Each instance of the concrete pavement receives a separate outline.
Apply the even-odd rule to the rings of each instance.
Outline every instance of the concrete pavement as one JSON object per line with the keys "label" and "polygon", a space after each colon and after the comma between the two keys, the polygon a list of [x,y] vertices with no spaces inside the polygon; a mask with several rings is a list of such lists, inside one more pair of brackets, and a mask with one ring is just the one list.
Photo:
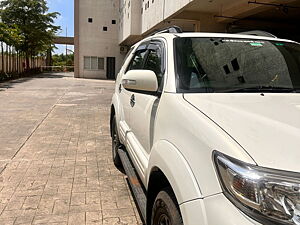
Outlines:
{"label": "concrete pavement", "polygon": [[114,83],[109,81],[74,79],[72,74],[45,74],[37,77],[20,79],[15,81],[0,84],[0,181],[0,224],[97,224],[141,224],[140,220],[124,176],[114,166],[111,159],[111,141],[109,133],[109,112]]}

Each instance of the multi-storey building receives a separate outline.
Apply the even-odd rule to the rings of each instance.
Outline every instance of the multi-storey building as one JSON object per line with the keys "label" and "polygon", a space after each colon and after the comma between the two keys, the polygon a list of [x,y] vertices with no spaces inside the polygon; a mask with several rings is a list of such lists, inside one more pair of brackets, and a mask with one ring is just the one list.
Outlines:
{"label": "multi-storey building", "polygon": [[215,32],[239,32],[249,30],[265,30],[284,38],[300,40],[299,24],[300,14],[300,1],[294,0],[180,0],[75,0],[75,47],[76,63],[75,76],[89,78],[113,78],[116,72],[120,67],[127,49],[133,44],[139,40],[157,30],[174,25],[180,26],[184,31]]}
{"label": "multi-storey building", "polygon": [[103,79],[107,78],[112,79],[115,77],[116,69],[121,67],[122,57],[118,43],[119,0],[75,0],[75,77],[86,78],[98,78]]}

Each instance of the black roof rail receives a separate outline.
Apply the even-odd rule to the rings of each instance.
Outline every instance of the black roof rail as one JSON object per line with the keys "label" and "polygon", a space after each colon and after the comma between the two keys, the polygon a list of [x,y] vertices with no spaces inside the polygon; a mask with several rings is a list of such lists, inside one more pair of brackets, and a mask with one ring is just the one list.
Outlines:
{"label": "black roof rail", "polygon": [[182,29],[178,26],[170,26],[172,27],[168,27],[161,30],[156,31],[149,35],[152,36],[157,34],[168,33],[172,33],[174,34],[179,33],[183,33]]}
{"label": "black roof rail", "polygon": [[238,34],[248,35],[261,36],[275,38],[276,38],[278,37],[268,32],[259,30],[255,30],[251,31],[239,32]]}

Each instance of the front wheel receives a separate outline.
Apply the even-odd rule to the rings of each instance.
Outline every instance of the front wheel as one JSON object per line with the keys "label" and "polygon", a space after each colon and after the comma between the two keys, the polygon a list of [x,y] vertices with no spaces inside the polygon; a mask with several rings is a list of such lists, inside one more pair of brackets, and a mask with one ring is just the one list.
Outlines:
{"label": "front wheel", "polygon": [[173,192],[170,188],[167,188],[158,193],[153,206],[152,213],[151,221],[151,225],[183,225],[182,217],[180,213],[179,207],[177,201]]}
{"label": "front wheel", "polygon": [[120,143],[117,128],[116,117],[114,116],[112,123],[112,155],[113,161],[116,167],[120,168],[122,165],[118,152],[118,150],[121,144]]}

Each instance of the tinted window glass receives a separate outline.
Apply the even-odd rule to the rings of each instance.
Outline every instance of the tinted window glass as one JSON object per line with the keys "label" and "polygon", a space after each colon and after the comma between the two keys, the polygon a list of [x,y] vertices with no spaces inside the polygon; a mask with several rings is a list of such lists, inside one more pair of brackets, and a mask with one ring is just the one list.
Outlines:
{"label": "tinted window glass", "polygon": [[237,91],[248,92],[259,92],[264,89],[273,92],[283,92],[300,88],[300,45],[293,43],[262,40],[239,39],[225,38],[179,38],[175,40],[176,64],[178,90],[182,92],[233,92]]}
{"label": "tinted window glass", "polygon": [[144,63],[147,52],[146,50],[140,50],[142,51],[137,51],[134,56],[131,62],[130,63],[128,68],[127,71],[132,70],[136,70],[143,69],[144,65]]}
{"label": "tinted window glass", "polygon": [[154,72],[155,72],[156,75],[158,80],[159,86],[160,84],[163,76],[162,65],[162,52],[158,45],[156,49],[150,49],[148,54],[147,59],[145,63],[144,69],[146,70],[150,70]]}

